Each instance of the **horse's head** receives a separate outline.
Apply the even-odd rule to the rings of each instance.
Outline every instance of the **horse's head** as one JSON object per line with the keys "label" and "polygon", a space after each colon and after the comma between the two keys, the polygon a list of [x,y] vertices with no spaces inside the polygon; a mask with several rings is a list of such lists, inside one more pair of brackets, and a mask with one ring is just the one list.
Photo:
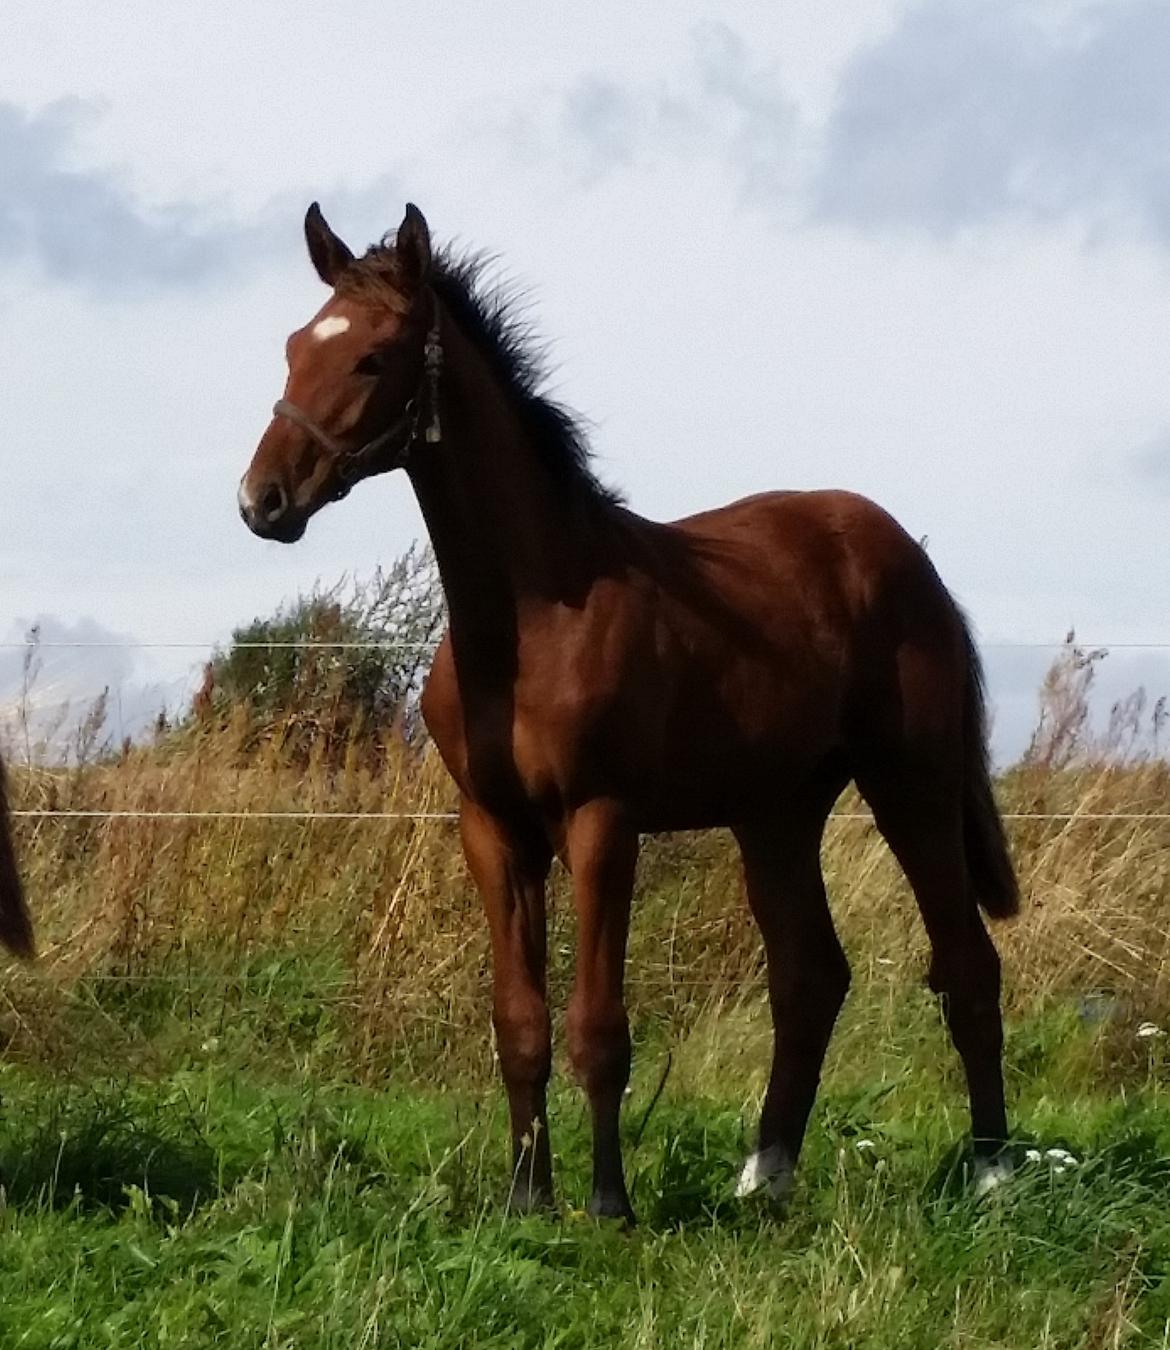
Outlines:
{"label": "horse's head", "polygon": [[440,349],[425,285],[431,254],[429,230],[419,209],[409,203],[393,247],[373,250],[376,261],[357,260],[343,241],[334,234],[315,203],[306,212],[305,231],[310,257],[321,279],[334,293],[308,323],[290,336],[285,347],[289,376],[282,396],[239,487],[240,515],[255,534],[284,542],[299,540],[311,516],[324,505],[345,495],[357,480],[402,466],[425,422],[438,417],[434,402]]}

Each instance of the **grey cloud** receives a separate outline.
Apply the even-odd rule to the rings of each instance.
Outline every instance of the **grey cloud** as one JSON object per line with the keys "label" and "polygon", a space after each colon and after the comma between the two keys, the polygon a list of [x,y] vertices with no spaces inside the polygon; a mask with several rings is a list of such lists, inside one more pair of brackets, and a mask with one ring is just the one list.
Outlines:
{"label": "grey cloud", "polygon": [[[68,758],[83,720],[105,690],[107,708],[98,740],[119,743],[126,736],[137,736],[151,728],[161,710],[172,714],[185,708],[198,681],[191,653],[173,653],[169,671],[153,668],[148,653],[135,646],[133,636],[110,629],[88,615],[72,622],[44,613],[32,619],[16,619],[0,638],[0,747],[19,758],[27,754],[53,759]],[[38,644],[31,648],[23,644],[35,632]]]}
{"label": "grey cloud", "polygon": [[982,653],[986,677],[992,750],[996,765],[1003,767],[1018,760],[1027,747],[1038,718],[1038,694],[1045,674],[1057,652],[1053,650],[988,646]]}
{"label": "grey cloud", "polygon": [[[783,94],[775,74],[754,60],[743,40],[723,23],[711,22],[697,26],[692,36],[693,56],[689,67],[678,80],[631,88],[598,74],[582,77],[559,97],[554,114],[556,147],[546,147],[551,154],[569,146],[577,166],[589,179],[662,153],[690,154],[703,153],[729,157],[746,199],[771,202],[789,190],[794,172],[795,107]],[[519,131],[527,141],[533,137],[532,118],[524,117]]]}
{"label": "grey cloud", "polygon": [[[991,718],[991,741],[995,761],[1001,768],[1017,761],[1027,748],[1039,718],[1041,686],[1047,671],[1060,652],[1058,647],[1004,647],[989,643],[983,650]],[[1170,693],[1170,655],[1156,650],[1112,649],[1097,666],[1090,697],[1090,735],[1103,738],[1108,728],[1112,708],[1143,689],[1146,693],[1142,746],[1150,749],[1151,713],[1156,700]]]}
{"label": "grey cloud", "polygon": [[159,207],[145,205],[116,171],[105,167],[75,168],[79,131],[96,110],[79,99],[57,101],[38,113],[29,113],[9,102],[0,101],[0,266],[33,263],[54,280],[100,293],[141,295],[165,287],[194,287],[229,278],[239,267],[264,268],[302,250],[299,219],[311,196],[329,197],[335,211],[382,221],[401,209],[402,201],[390,195],[390,179],[381,176],[359,191],[320,189],[279,195],[252,219],[243,222],[214,215],[200,202],[177,202]]}
{"label": "grey cloud", "polygon": [[643,113],[636,97],[615,82],[598,76],[588,76],[579,81],[566,93],[562,114],[562,126],[566,135],[583,146],[597,168],[615,164],[626,165],[632,157],[641,134]]}
{"label": "grey cloud", "polygon": [[1167,431],[1142,447],[1132,456],[1131,467],[1138,482],[1162,495],[1170,495],[1170,431]]}
{"label": "grey cloud", "polygon": [[1170,8],[1160,0],[1118,0],[1056,10],[1030,0],[991,5],[982,0],[935,0],[912,8],[881,43],[858,56],[845,71],[812,190],[814,213],[865,227],[911,226],[942,236],[1013,212],[1039,219],[1077,218],[1093,229],[1136,228],[1170,243]]}
{"label": "grey cloud", "polygon": [[846,67],[825,126],[802,124],[775,68],[723,23],[696,27],[691,64],[673,81],[630,87],[596,76],[580,80],[559,101],[557,150],[584,153],[591,176],[663,154],[705,154],[728,163],[746,200],[769,213],[795,220],[840,220],[870,231],[913,227],[940,237],[1009,216],[1083,223],[1090,238],[1108,231],[1139,231],[1170,245],[1170,8],[1163,0],[1003,0],[919,0],[880,42],[857,55]]}
{"label": "grey cloud", "polygon": [[212,220],[195,204],[176,203],[162,208],[150,208],[109,168],[73,168],[79,130],[94,110],[78,99],[58,101],[33,115],[10,103],[0,101],[0,179],[5,187],[0,203],[0,263],[34,262],[56,280],[100,290],[196,284],[229,269],[245,253],[250,231],[236,223]]}
{"label": "grey cloud", "polygon": [[795,170],[794,150],[799,121],[795,105],[783,94],[777,74],[765,66],[753,62],[742,39],[723,24],[711,23],[696,28],[695,37],[700,97],[707,107],[722,111],[728,151],[748,200],[777,200],[792,189]]}

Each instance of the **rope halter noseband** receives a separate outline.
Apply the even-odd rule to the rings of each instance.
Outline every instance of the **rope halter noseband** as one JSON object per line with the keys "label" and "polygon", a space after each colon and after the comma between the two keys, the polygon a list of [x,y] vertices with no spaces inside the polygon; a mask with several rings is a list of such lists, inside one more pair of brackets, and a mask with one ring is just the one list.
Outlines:
{"label": "rope halter noseband", "polygon": [[337,496],[343,496],[385,449],[393,446],[393,456],[388,468],[392,470],[405,464],[417,439],[424,391],[430,410],[430,420],[423,435],[427,444],[438,444],[442,438],[439,408],[439,382],[443,360],[437,306],[424,348],[424,371],[418,389],[407,401],[399,418],[385,431],[356,447],[346,446],[323,428],[298,406],[285,398],[278,399],[272,408],[274,416],[283,417],[301,428],[332,458],[342,487]]}

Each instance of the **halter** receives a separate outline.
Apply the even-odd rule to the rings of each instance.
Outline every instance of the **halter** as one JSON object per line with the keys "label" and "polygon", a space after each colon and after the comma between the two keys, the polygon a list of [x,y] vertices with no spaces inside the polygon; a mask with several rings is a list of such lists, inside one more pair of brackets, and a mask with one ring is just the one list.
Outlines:
{"label": "halter", "polygon": [[343,485],[342,496],[363,475],[362,471],[389,445],[396,446],[391,469],[405,465],[417,438],[424,388],[430,405],[431,420],[423,435],[427,444],[438,444],[442,438],[438,399],[438,387],[443,358],[439,329],[439,315],[436,307],[431,327],[428,332],[424,348],[424,371],[418,389],[407,401],[400,417],[385,431],[356,447],[345,446],[288,399],[281,398],[273,405],[273,414],[291,421],[303,430],[334,459],[337,474]]}

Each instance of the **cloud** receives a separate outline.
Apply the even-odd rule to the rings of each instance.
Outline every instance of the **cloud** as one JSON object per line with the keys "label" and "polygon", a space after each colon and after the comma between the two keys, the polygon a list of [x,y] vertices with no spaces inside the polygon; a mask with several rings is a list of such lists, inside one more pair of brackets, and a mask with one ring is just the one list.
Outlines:
{"label": "cloud", "polygon": [[567,150],[569,168],[586,181],[670,154],[682,157],[704,155],[728,159],[745,199],[773,204],[791,191],[795,163],[794,140],[798,125],[795,105],[785,97],[775,73],[756,62],[743,39],[723,23],[707,21],[692,30],[692,56],[687,68],[675,80],[631,85],[597,74],[582,75],[565,89],[554,91],[515,119],[507,132],[525,152],[565,161]]}
{"label": "cloud", "polygon": [[671,80],[629,85],[595,75],[580,79],[530,116],[554,131],[550,150],[594,176],[667,156],[715,158],[730,168],[744,200],[773,216],[799,223],[845,222],[872,233],[910,228],[944,239],[963,229],[1019,218],[1055,224],[1073,220],[1092,238],[1108,233],[1141,234],[1170,246],[1170,8],[1160,0],[917,0],[882,39],[858,53],[845,65],[827,121],[803,120],[777,69],[724,23],[704,23],[693,30],[691,61]]}
{"label": "cloud", "polygon": [[257,269],[287,260],[300,249],[299,219],[312,196],[329,195],[333,208],[356,217],[384,219],[386,202],[396,202],[392,179],[382,175],[361,189],[283,191],[252,218],[243,221],[211,211],[206,203],[178,201],[160,206],[147,205],[117,171],[108,167],[78,167],[82,129],[99,114],[92,104],[69,97],[32,114],[9,102],[0,102],[0,267],[33,264],[53,280],[101,294],[138,297],[168,288],[194,288],[229,279],[243,268]]}
{"label": "cloud", "polygon": [[747,200],[776,202],[794,190],[795,152],[799,121],[796,106],[784,95],[777,72],[753,61],[745,41],[723,24],[709,23],[698,26],[694,34],[698,80],[698,108],[705,110],[704,122],[714,113],[716,124],[711,130],[724,139],[730,159]]}
{"label": "cloud", "polygon": [[0,746],[14,755],[54,760],[68,757],[76,743],[78,730],[99,699],[106,701],[105,716],[98,730],[98,743],[120,743],[125,736],[138,736],[153,726],[161,710],[173,714],[185,709],[197,682],[190,653],[174,654],[168,671],[155,670],[132,636],[109,628],[87,615],[72,622],[44,613],[31,620],[14,620],[0,642]]}
{"label": "cloud", "polygon": [[570,140],[580,143],[597,168],[628,164],[647,129],[645,110],[640,99],[613,80],[591,75],[578,80],[565,94],[561,118],[564,131]]}
{"label": "cloud", "polygon": [[1161,495],[1170,495],[1170,430],[1167,430],[1136,451],[1131,458],[1131,467],[1137,482]]}
{"label": "cloud", "polygon": [[983,0],[933,0],[915,5],[881,42],[854,58],[843,76],[811,190],[813,214],[870,229],[915,226],[939,237],[1014,214],[1046,222],[1073,218],[1094,231],[1137,230],[1170,245],[1170,7],[1161,0],[1124,0],[1057,7],[1028,0],[990,5]]}
{"label": "cloud", "polygon": [[76,168],[80,130],[96,115],[93,107],[76,98],[57,101],[38,113],[29,113],[9,102],[0,102],[0,180],[5,184],[0,203],[0,264],[34,263],[55,280],[100,290],[195,285],[230,269],[246,251],[252,231],[236,222],[211,220],[205,208],[180,202],[157,208],[146,206],[112,168]]}
{"label": "cloud", "polygon": [[[1018,760],[1027,748],[1039,721],[1041,688],[1044,677],[1061,652],[1059,647],[1004,646],[990,643],[982,650],[987,680],[993,755],[998,766],[1005,767]],[[1170,657],[1162,650],[1113,649],[1096,665],[1089,698],[1090,720],[1086,733],[1100,742],[1106,741],[1112,709],[1144,693],[1138,748],[1150,749],[1153,744],[1153,710],[1157,700],[1170,693]]]}

